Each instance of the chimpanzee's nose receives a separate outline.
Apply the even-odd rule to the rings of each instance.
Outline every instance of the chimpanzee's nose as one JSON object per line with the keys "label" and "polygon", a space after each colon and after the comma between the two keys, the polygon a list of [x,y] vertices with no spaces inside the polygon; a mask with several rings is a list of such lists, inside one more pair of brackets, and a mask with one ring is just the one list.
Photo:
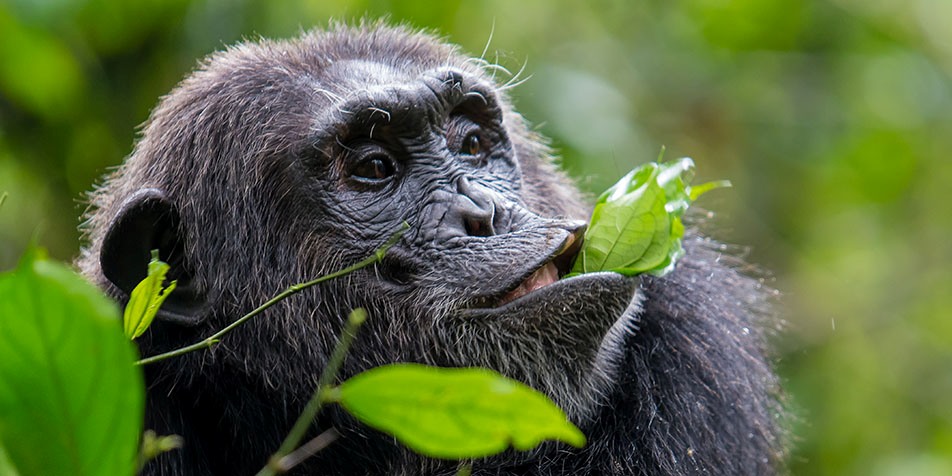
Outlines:
{"label": "chimpanzee's nose", "polygon": [[462,228],[468,236],[477,237],[486,237],[510,231],[498,229],[503,223],[499,212],[504,211],[504,207],[498,204],[500,198],[495,192],[484,187],[470,183],[468,179],[461,177],[457,184],[457,199],[450,211],[453,215],[453,222]]}

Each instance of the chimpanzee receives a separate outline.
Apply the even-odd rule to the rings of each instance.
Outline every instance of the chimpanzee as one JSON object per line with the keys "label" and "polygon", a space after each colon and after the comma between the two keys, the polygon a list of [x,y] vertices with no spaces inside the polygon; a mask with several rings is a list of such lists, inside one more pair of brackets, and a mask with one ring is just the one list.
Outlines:
{"label": "chimpanzee", "polygon": [[[406,221],[411,227],[380,263],[299,293],[239,327],[214,348],[147,366],[147,428],[184,437],[184,448],[163,455],[143,469],[146,475],[253,475],[280,444],[312,392],[351,308],[366,307],[369,316],[346,360],[341,378],[390,362],[489,367],[550,396],[589,437],[583,450],[549,442],[530,452],[510,452],[473,462],[478,475],[761,475],[782,472],[785,450],[782,396],[764,342],[776,325],[769,312],[770,292],[719,245],[691,230],[685,241],[686,255],[671,274],[661,277],[592,273],[563,280],[582,241],[590,204],[553,161],[552,151],[513,108],[505,86],[495,81],[490,64],[428,34],[373,22],[312,31],[292,40],[246,42],[210,56],[157,105],[130,157],[93,192],[84,231],[88,242],[78,262],[84,274],[121,303],[144,275],[151,250],[158,249],[178,285],[139,344],[144,356],[189,344],[225,326],[288,286],[348,266],[371,254]],[[332,475],[453,475],[458,463],[422,457],[331,406],[315,421],[315,432],[335,426],[341,437],[292,473]]]}

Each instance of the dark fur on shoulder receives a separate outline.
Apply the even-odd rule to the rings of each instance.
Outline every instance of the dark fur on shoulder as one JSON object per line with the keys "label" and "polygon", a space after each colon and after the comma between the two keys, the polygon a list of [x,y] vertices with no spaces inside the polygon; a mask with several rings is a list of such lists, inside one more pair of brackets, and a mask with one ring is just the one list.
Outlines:
{"label": "dark fur on shoulder", "polygon": [[[157,105],[129,159],[94,192],[85,230],[88,242],[78,263],[83,273],[121,303],[144,272],[149,249],[158,248],[180,284],[155,324],[138,342],[145,356],[189,344],[230,323],[291,284],[334,271],[370,255],[404,219],[414,225],[385,262],[293,296],[241,326],[212,349],[145,367],[148,390],[147,428],[183,436],[185,448],[162,455],[143,470],[148,475],[254,474],[279,445],[312,391],[350,308],[365,307],[370,312],[342,372],[342,379],[386,362],[411,361],[450,366],[487,366],[527,383],[550,395],[588,435],[589,445],[580,451],[550,442],[528,453],[511,452],[474,463],[474,475],[645,474],[777,474],[785,454],[780,392],[765,349],[769,290],[743,273],[718,244],[696,235],[686,240],[687,255],[670,276],[630,280],[610,275],[539,289],[550,294],[540,303],[528,294],[507,313],[484,307],[530,274],[587,218],[589,205],[555,164],[546,145],[516,113],[487,65],[428,35],[375,23],[310,32],[295,40],[247,42],[211,56]],[[292,474],[363,475],[454,474],[456,463],[420,457],[333,407],[319,417],[315,433],[334,425],[342,437]],[[382,167],[354,172],[350,157],[362,146],[394,163],[408,186],[397,186]],[[456,159],[457,130],[480,130],[486,161]]]}

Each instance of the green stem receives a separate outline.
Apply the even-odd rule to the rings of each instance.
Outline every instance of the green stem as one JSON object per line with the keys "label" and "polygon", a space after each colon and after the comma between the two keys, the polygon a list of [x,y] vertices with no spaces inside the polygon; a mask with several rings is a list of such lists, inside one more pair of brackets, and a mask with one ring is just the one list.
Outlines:
{"label": "green stem", "polygon": [[332,382],[336,381],[337,375],[359,327],[366,319],[366,311],[362,308],[357,308],[350,313],[341,337],[328,362],[321,374],[316,388],[310,399],[289,433],[278,450],[270,457],[267,465],[258,472],[256,476],[272,476],[287,471],[281,463],[283,458],[292,453],[304,437],[323,405],[334,397],[328,397],[336,393],[336,388],[331,386]]}
{"label": "green stem", "polygon": [[6,199],[8,195],[8,193],[6,192],[2,192],[4,193],[0,194],[0,206],[2,206]]}
{"label": "green stem", "polygon": [[214,334],[196,343],[174,350],[137,361],[136,365],[142,366],[181,355],[198,350],[212,347],[225,335],[240,325],[282,300],[307,288],[348,274],[357,270],[378,262],[383,258],[388,250],[399,240],[409,227],[405,221],[400,230],[396,231],[387,241],[370,256],[355,264],[327,275],[322,276],[310,281],[293,285],[250,312]]}

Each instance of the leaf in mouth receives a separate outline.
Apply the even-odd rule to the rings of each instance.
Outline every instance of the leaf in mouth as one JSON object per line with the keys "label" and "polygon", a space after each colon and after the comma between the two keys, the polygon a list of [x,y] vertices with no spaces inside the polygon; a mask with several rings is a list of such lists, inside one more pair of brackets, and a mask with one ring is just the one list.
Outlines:
{"label": "leaf in mouth", "polygon": [[598,198],[580,252],[568,277],[584,273],[610,271],[630,276],[646,273],[660,276],[670,272],[684,252],[681,243],[684,233],[684,227],[681,218],[690,205],[701,195],[713,189],[731,186],[729,181],[708,182],[693,187],[689,185],[694,169],[694,162],[688,157],[669,162],[658,162],[647,163],[631,171]]}

